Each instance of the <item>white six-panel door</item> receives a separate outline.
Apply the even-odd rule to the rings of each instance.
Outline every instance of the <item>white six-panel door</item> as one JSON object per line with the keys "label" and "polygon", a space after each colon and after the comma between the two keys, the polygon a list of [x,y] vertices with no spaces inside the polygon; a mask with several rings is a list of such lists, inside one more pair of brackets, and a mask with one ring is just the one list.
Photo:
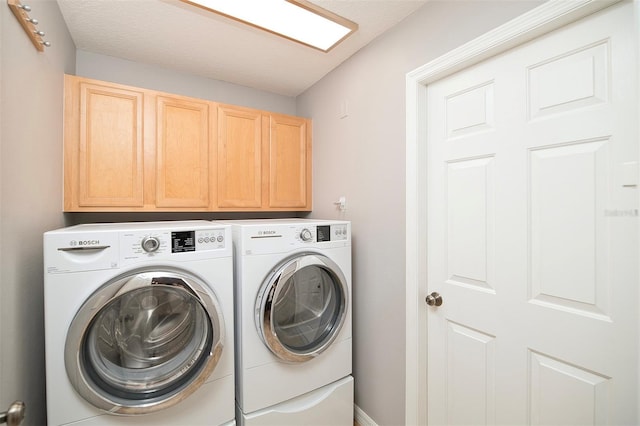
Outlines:
{"label": "white six-panel door", "polygon": [[428,86],[427,215],[427,292],[439,292],[444,304],[427,308],[428,340],[427,409],[429,424],[518,424],[551,425],[638,424],[638,187],[638,97],[633,3],[624,2]]}

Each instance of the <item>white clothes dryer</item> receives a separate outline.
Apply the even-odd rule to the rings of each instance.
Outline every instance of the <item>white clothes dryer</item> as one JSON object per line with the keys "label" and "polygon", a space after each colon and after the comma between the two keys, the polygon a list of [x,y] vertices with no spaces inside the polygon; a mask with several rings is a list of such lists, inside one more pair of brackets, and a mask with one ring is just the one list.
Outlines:
{"label": "white clothes dryer", "polygon": [[236,422],[241,425],[353,425],[353,397],[351,311],[351,236],[350,223],[345,221],[282,219],[230,221],[233,233],[235,262],[236,344]]}
{"label": "white clothes dryer", "polygon": [[197,425],[235,424],[234,388],[233,258],[230,226],[204,221],[162,222],[78,225],[44,233],[46,380],[48,425]]}

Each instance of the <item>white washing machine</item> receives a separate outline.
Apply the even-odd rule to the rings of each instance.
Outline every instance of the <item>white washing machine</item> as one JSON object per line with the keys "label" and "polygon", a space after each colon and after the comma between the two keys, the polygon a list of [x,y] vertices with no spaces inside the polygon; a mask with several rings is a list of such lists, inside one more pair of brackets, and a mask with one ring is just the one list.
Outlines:
{"label": "white washing machine", "polygon": [[230,226],[204,221],[78,225],[44,233],[46,368],[47,412],[49,425],[199,425],[235,424],[234,390],[233,258]]}
{"label": "white washing machine", "polygon": [[351,235],[349,222],[295,219],[277,220],[250,220],[231,222],[234,240],[236,324],[236,422],[241,425],[353,425],[352,331],[351,320]]}

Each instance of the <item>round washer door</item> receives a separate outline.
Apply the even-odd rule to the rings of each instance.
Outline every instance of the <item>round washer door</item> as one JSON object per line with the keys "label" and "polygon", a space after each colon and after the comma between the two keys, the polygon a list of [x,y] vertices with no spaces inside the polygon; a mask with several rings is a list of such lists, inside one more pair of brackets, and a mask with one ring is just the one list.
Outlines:
{"label": "round washer door", "polygon": [[142,270],[127,274],[105,284],[88,299],[76,314],[68,331],[65,347],[65,366],[72,385],[83,398],[100,409],[117,414],[133,415],[150,413],[176,404],[195,391],[213,371],[222,353],[224,337],[224,321],[219,303],[203,281],[185,272],[162,270]]}
{"label": "round washer door", "polygon": [[273,354],[284,361],[293,362],[302,362],[312,359],[328,348],[337,336],[345,321],[348,304],[348,291],[346,279],[338,266],[326,256],[316,253],[302,253],[279,264],[264,283],[258,295],[256,310],[258,331],[263,341]]}

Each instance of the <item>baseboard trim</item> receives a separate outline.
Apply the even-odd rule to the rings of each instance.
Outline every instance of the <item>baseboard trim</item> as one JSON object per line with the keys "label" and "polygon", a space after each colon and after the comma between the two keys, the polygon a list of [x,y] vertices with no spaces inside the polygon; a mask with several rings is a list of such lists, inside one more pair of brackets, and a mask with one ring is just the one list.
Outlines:
{"label": "baseboard trim", "polygon": [[361,409],[356,405],[354,403],[354,418],[356,422],[357,422],[359,426],[378,426],[373,419],[372,419]]}

